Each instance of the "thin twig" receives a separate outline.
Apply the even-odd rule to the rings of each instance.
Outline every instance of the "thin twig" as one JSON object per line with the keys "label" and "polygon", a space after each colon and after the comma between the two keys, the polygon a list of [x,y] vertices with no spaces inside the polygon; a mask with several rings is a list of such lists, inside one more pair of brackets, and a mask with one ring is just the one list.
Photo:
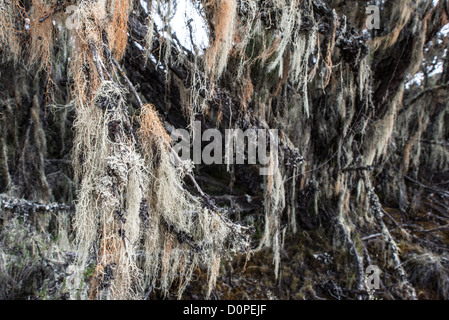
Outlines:
{"label": "thin twig", "polygon": [[443,230],[449,228],[449,224],[447,224],[442,226],[431,228],[432,229],[416,230],[416,232],[427,233],[435,231]]}
{"label": "thin twig", "polygon": [[62,7],[58,7],[56,8],[52,11],[50,12],[46,15],[39,19],[39,23],[41,23],[48,19],[50,17],[54,14],[62,10]]}
{"label": "thin twig", "polygon": [[104,50],[122,76],[125,80],[129,88],[135,97],[137,101],[140,108],[144,107],[143,106],[142,100],[140,98],[134,86],[127,76],[126,75],[126,74],[118,62],[113,56],[108,48],[107,44],[103,43],[103,46]]}
{"label": "thin twig", "polygon": [[89,42],[89,47],[92,53],[94,63],[95,63],[98,74],[102,82],[105,80],[101,65],[101,61],[99,57],[98,52],[92,40],[90,41]]}
{"label": "thin twig", "polygon": [[425,185],[418,181],[406,175],[404,175],[405,178],[410,181],[424,188],[448,197],[449,197],[449,192],[446,191],[438,188]]}

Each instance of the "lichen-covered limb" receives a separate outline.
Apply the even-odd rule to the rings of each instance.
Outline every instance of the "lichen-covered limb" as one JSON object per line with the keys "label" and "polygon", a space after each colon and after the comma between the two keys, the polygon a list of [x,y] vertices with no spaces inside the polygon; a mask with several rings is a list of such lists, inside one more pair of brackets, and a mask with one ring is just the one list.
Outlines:
{"label": "lichen-covered limb", "polygon": [[55,212],[72,212],[76,209],[73,205],[69,205],[58,203],[43,203],[16,198],[1,194],[0,197],[0,209],[5,210],[15,211],[21,213],[33,213],[38,211]]}
{"label": "lichen-covered limb", "polygon": [[392,258],[394,263],[402,285],[408,292],[408,297],[413,300],[417,300],[416,291],[408,280],[406,272],[399,256],[399,250],[396,243],[393,238],[390,232],[384,222],[382,218],[383,217],[382,208],[378,197],[374,191],[369,178],[365,171],[363,171],[362,175],[368,194],[371,209],[377,222],[380,226],[383,239],[387,245],[391,250]]}

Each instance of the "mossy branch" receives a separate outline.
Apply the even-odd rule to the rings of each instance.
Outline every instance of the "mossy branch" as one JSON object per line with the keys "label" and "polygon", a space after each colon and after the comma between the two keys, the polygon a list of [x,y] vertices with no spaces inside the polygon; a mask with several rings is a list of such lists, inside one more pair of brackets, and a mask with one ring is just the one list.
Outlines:
{"label": "mossy branch", "polygon": [[26,213],[28,214],[32,212],[42,211],[49,212],[74,212],[75,208],[74,205],[69,205],[58,203],[43,203],[16,198],[1,194],[0,197],[0,206],[2,209],[14,211],[21,213]]}

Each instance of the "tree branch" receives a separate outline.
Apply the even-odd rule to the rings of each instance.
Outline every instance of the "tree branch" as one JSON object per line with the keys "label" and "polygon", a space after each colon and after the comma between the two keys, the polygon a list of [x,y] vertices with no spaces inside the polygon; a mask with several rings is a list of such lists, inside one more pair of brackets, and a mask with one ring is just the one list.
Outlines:
{"label": "tree branch", "polygon": [[58,203],[42,203],[8,196],[4,194],[0,194],[0,208],[7,210],[16,211],[20,213],[26,213],[28,214],[32,212],[42,211],[51,212],[75,212],[75,206]]}

